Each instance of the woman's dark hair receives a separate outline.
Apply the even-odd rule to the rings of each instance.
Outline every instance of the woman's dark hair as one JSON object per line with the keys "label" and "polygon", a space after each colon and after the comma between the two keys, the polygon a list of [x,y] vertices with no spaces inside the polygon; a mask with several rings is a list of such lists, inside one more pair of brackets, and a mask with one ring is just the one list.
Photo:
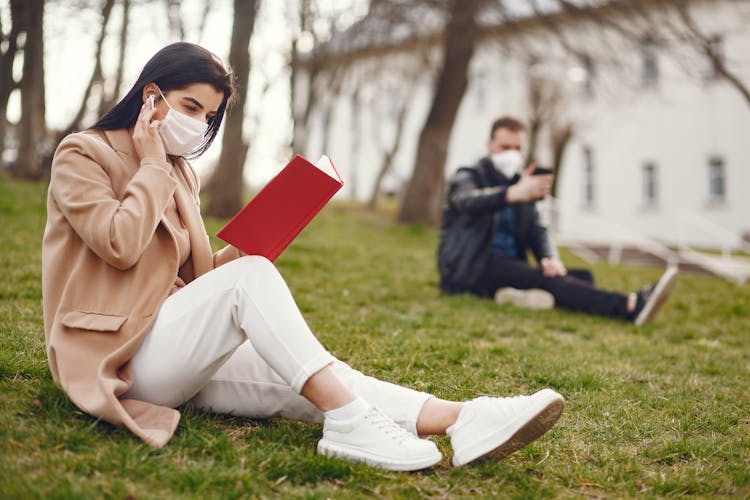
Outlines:
{"label": "woman's dark hair", "polygon": [[143,89],[149,82],[155,82],[164,93],[170,90],[181,89],[193,83],[208,83],[224,94],[223,100],[214,116],[210,119],[203,141],[197,149],[186,156],[190,158],[197,158],[207,150],[217,134],[227,107],[230,103],[234,90],[233,76],[223,65],[218,57],[206,49],[198,45],[186,42],[178,42],[169,45],[157,52],[146,64],[136,82],[126,95],[107,113],[96,122],[91,128],[105,130],[128,128],[135,124],[143,103],[142,96]]}

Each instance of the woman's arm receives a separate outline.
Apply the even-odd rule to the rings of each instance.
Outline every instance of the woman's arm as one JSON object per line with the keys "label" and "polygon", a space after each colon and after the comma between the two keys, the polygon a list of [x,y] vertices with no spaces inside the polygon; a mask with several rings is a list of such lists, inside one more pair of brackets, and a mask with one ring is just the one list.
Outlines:
{"label": "woman's arm", "polygon": [[58,206],[76,232],[89,248],[109,264],[121,270],[129,269],[137,262],[152,238],[168,202],[173,195],[176,187],[176,180],[170,176],[171,165],[164,160],[148,157],[141,160],[140,167],[119,196],[114,192],[109,175],[107,161],[118,161],[109,146],[91,136],[83,134],[74,134],[63,140],[56,153],[51,170],[50,192]]}

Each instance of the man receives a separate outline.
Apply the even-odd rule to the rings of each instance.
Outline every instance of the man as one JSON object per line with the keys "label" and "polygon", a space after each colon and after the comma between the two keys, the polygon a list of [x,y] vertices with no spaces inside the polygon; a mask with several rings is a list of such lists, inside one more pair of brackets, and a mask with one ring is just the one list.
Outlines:
{"label": "man", "polygon": [[[472,167],[460,168],[449,181],[447,191],[438,256],[442,290],[451,293],[469,292],[482,296],[493,297],[500,303],[510,302],[525,307],[550,308],[554,306],[631,321],[640,326],[653,318],[676,284],[677,268],[669,267],[658,282],[633,293],[625,294],[596,289],[589,271],[568,271],[560,259],[544,225],[540,221],[535,202],[550,193],[553,177],[551,173],[539,174],[533,164],[524,170],[521,152],[525,137],[525,125],[517,119],[505,116],[498,119],[493,123],[488,144],[488,155]],[[527,250],[531,250],[540,266],[535,268],[527,261]]]}

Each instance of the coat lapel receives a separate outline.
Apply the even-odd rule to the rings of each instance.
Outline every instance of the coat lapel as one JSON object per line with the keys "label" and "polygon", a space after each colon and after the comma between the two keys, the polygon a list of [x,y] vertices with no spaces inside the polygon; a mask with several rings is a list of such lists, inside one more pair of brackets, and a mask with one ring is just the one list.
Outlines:
{"label": "coat lapel", "polygon": [[188,187],[190,176],[184,170],[191,168],[182,158],[178,158],[173,173],[179,180],[174,196],[177,208],[183,223],[188,230],[190,239],[192,261],[196,277],[206,273],[213,269],[213,255],[197,201],[195,196],[191,193],[193,186]]}
{"label": "coat lapel", "polygon": [[136,169],[139,165],[138,156],[135,150],[130,131],[127,129],[119,129],[115,130],[105,130],[104,133],[111,146],[118,154],[129,168]]}
{"label": "coat lapel", "polygon": [[[196,277],[201,275],[213,269],[213,257],[210,245],[196,200],[198,188],[191,180],[192,176],[185,170],[191,168],[183,158],[174,158],[176,166],[170,174],[178,180],[177,186],[174,196],[178,211],[184,225],[188,229],[191,247],[191,256]],[[125,129],[104,131],[107,138],[113,148],[123,160],[127,166],[135,171],[139,165],[138,156],[135,150],[130,131]],[[169,226],[162,215],[162,225],[170,232]]]}

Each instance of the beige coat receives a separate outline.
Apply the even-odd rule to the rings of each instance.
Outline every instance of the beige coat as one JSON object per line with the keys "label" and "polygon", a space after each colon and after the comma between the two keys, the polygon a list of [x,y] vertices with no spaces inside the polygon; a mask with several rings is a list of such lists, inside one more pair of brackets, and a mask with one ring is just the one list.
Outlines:
{"label": "beige coat", "polygon": [[[180,416],[177,410],[130,399],[118,399],[132,384],[130,360],[179,276],[185,283],[240,255],[234,247],[227,247],[213,255],[198,207],[198,178],[187,163],[179,159],[174,167],[165,161],[139,160],[128,130],[106,131],[89,130],[68,136],[62,141],[53,160],[48,198],[48,214],[43,243],[43,305],[47,352],[53,379],[83,411],[117,425],[123,425],[152,445],[163,446],[173,435]],[[171,197],[190,236],[191,256],[179,270],[177,245],[163,214]],[[182,176],[172,169],[181,169]]]}

